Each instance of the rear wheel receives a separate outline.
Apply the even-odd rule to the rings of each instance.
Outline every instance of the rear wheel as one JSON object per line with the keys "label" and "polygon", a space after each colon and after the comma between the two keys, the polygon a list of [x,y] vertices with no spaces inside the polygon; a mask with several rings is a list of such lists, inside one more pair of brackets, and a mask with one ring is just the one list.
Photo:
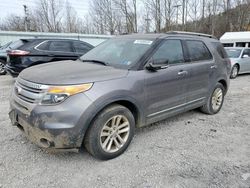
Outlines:
{"label": "rear wheel", "polygon": [[5,68],[6,62],[5,61],[0,59],[0,75],[5,75],[6,73]]}
{"label": "rear wheel", "polygon": [[126,107],[119,105],[112,105],[112,106],[105,108],[94,120],[86,134],[84,141],[84,145],[88,152],[95,157],[100,159],[105,160],[111,159],[116,157],[123,153],[127,148],[131,141],[134,135],[135,121],[133,115]]}
{"label": "rear wheel", "polygon": [[209,115],[215,114],[219,112],[222,106],[224,101],[225,89],[221,83],[217,83],[213,91],[210,95],[205,105],[200,108],[202,112],[206,113],[207,114],[211,114]]}
{"label": "rear wheel", "polygon": [[234,65],[232,68],[230,77],[231,79],[235,79],[237,77],[239,70],[239,66],[238,65]]}

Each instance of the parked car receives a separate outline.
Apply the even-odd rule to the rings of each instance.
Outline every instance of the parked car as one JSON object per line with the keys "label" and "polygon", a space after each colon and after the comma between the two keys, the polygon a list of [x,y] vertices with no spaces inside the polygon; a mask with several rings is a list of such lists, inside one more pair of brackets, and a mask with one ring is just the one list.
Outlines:
{"label": "parked car", "polygon": [[63,39],[20,39],[15,47],[8,51],[7,66],[6,64],[5,69],[11,76],[16,77],[24,69],[28,67],[36,65],[55,61],[70,60],[75,60],[93,48],[93,46],[85,42],[77,40]]}
{"label": "parked car", "polygon": [[229,86],[230,63],[222,45],[218,40],[210,36],[200,34],[172,32],[167,34],[141,34],[120,36],[106,41],[84,55],[73,64],[71,60],[35,66],[24,70],[18,77],[10,101],[11,110],[9,115],[13,125],[19,127],[31,141],[44,148],[79,148],[84,145],[88,152],[100,159],[111,159],[118,156],[126,150],[134,135],[135,127],[141,127],[192,109],[199,108],[206,114],[215,114],[219,112],[223,104],[224,98]]}
{"label": "parked car", "polygon": [[6,64],[7,58],[7,50],[11,49],[10,48],[10,45],[15,42],[9,42],[4,45],[0,47],[0,75],[5,75],[6,73],[5,69],[4,68]]}
{"label": "parked car", "polygon": [[225,48],[228,55],[231,61],[232,68],[231,71],[230,78],[232,78],[232,79],[236,78],[238,74],[250,73],[250,48],[234,47],[227,47],[229,48]]}

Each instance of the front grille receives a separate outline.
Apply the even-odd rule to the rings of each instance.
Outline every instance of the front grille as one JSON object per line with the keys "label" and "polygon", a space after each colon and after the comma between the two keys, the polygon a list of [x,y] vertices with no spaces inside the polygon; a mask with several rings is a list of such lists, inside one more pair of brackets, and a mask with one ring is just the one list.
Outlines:
{"label": "front grille", "polygon": [[27,109],[31,111],[32,107],[34,107],[34,105],[40,103],[44,95],[48,88],[48,86],[35,83],[24,80],[20,78],[17,78],[14,89],[14,95],[15,103],[16,103],[21,107],[24,109]]}

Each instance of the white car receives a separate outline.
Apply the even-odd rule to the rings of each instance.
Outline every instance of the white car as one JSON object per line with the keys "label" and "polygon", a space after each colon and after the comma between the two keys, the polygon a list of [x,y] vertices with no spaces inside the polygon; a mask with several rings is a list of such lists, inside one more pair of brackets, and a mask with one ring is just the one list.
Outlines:
{"label": "white car", "polygon": [[235,78],[236,78],[238,74],[250,73],[250,48],[240,47],[227,47],[225,49],[231,61],[231,73],[230,78],[234,79]]}

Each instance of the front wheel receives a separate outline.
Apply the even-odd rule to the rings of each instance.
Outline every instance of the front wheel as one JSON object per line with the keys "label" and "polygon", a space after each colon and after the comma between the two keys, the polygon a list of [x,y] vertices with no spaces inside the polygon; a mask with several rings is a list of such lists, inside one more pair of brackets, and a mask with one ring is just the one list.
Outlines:
{"label": "front wheel", "polygon": [[235,64],[232,68],[230,77],[231,79],[235,79],[237,76],[239,71],[239,67],[236,65]]}
{"label": "front wheel", "polygon": [[222,106],[224,101],[225,89],[221,83],[217,83],[213,91],[210,95],[208,99],[207,100],[206,104],[204,105],[200,108],[202,112],[206,113],[207,114],[211,114],[209,115],[215,114],[219,112]]}
{"label": "front wheel", "polygon": [[102,160],[106,160],[114,158],[118,156],[124,152],[127,148],[131,141],[134,135],[135,123],[134,117],[132,113],[126,107],[119,105],[112,105],[112,106],[105,108],[94,120],[86,134],[84,141],[84,145],[88,152],[93,155],[93,156]]}
{"label": "front wheel", "polygon": [[0,75],[5,75],[6,74],[5,67],[6,62],[5,61],[0,59]]}

